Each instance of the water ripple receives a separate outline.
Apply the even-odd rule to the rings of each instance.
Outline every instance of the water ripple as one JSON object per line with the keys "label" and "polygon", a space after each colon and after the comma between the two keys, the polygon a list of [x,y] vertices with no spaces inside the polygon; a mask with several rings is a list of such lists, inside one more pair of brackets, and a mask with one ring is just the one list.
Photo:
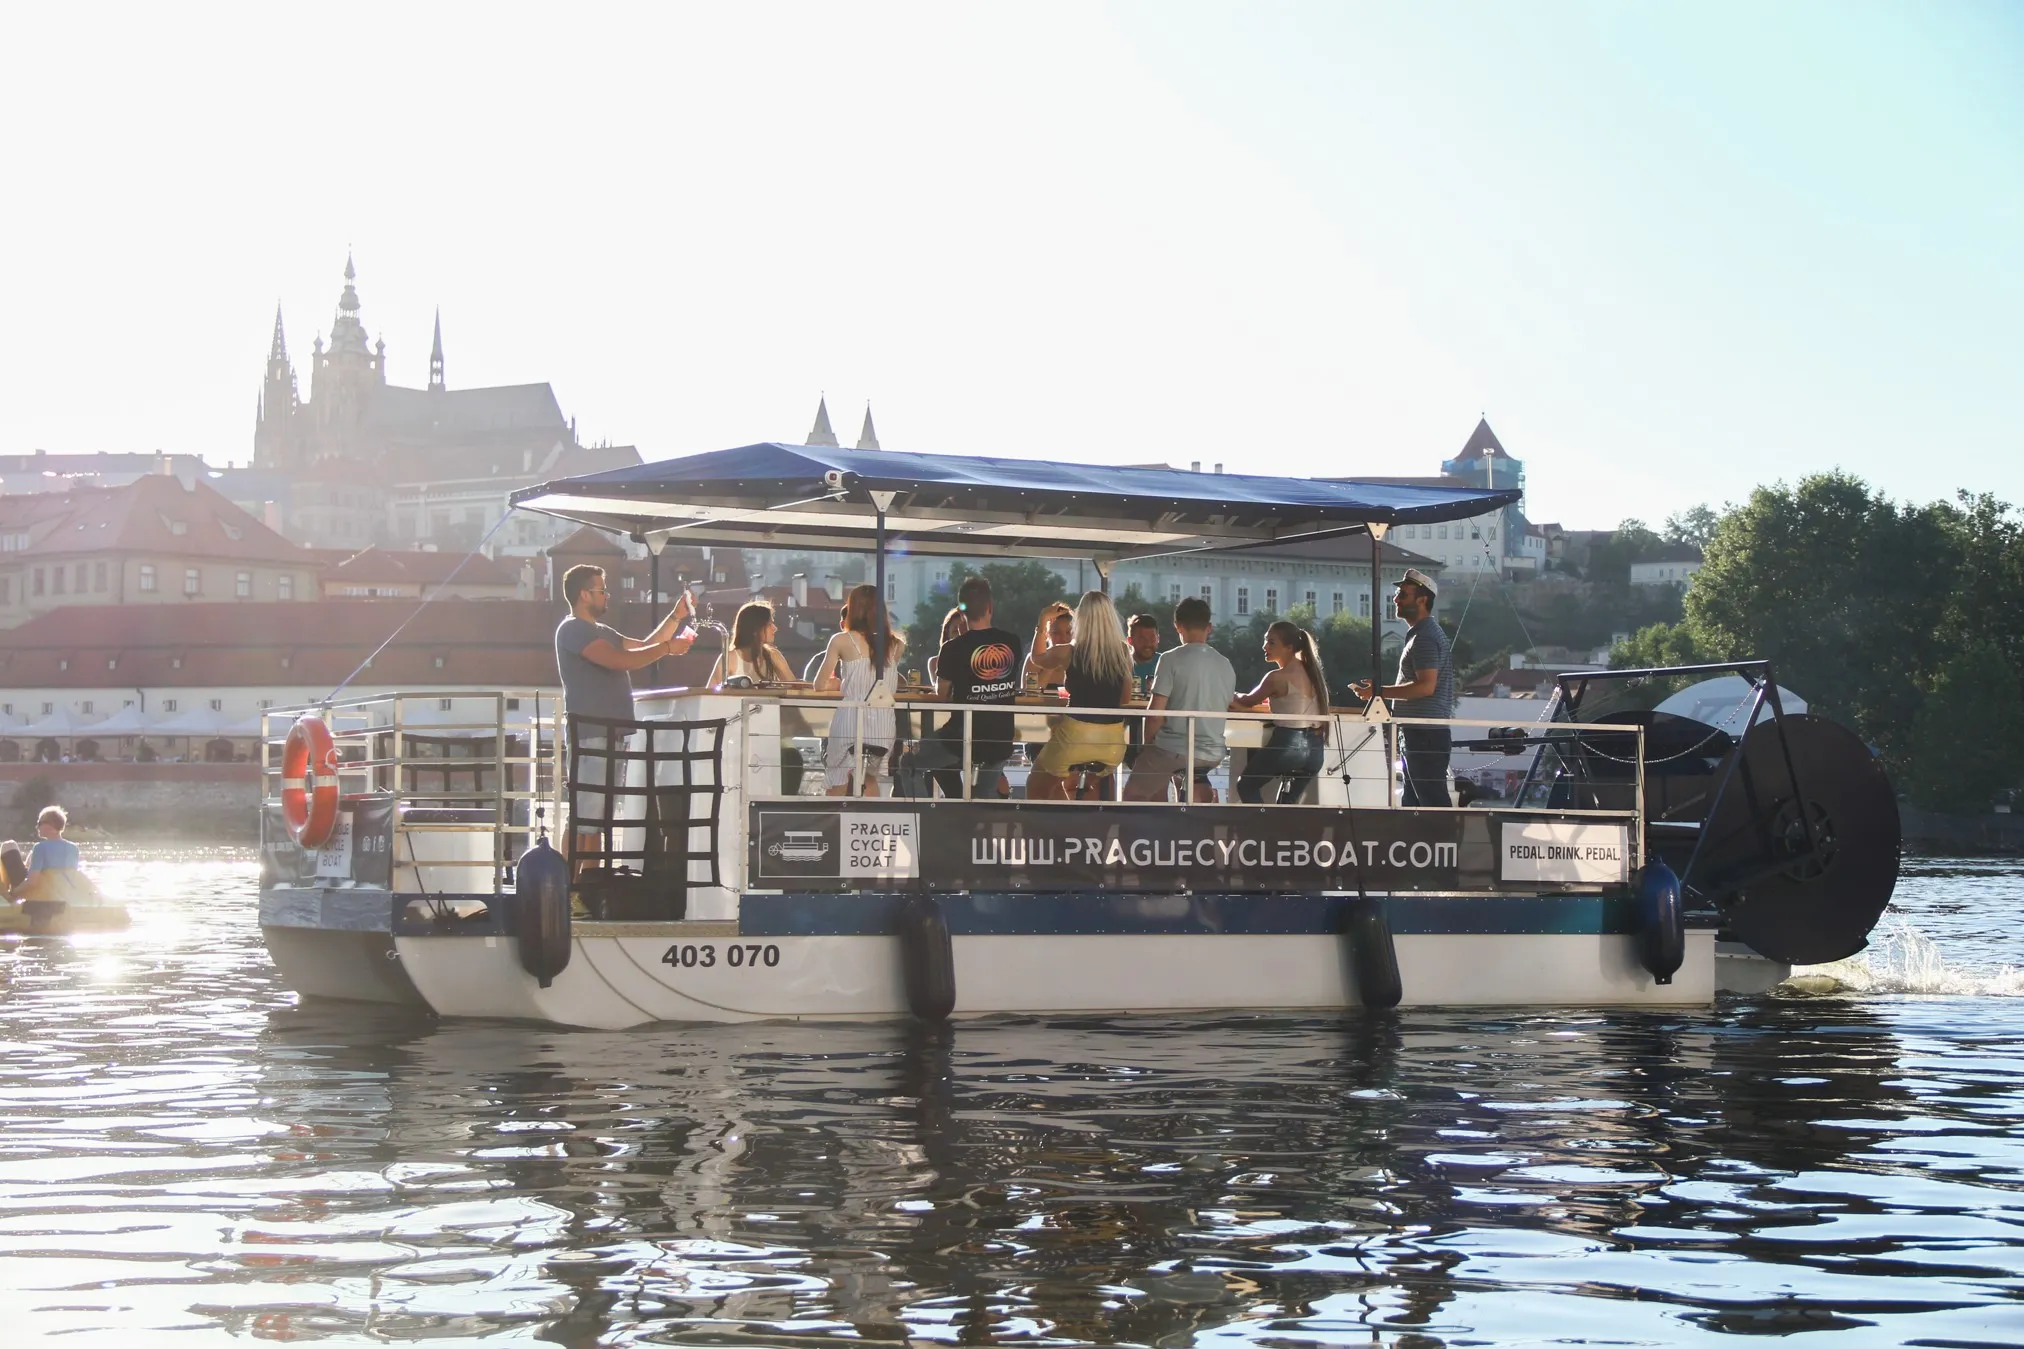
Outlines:
{"label": "water ripple", "polygon": [[[1482,1011],[1370,1018],[1012,1018],[930,1033],[893,1025],[694,1027],[616,1034],[432,1019],[360,1008],[302,1007],[276,983],[252,924],[252,859],[221,853],[94,857],[100,875],[139,915],[131,933],[0,944],[0,1301],[14,1334],[112,1346],[254,1340],[549,1342],[575,1345],[826,1344],[859,1340],[1031,1344],[1690,1343],[1732,1335],[1835,1331],[1843,1345],[2024,1342],[2024,1010],[2006,998],[1864,996],[1734,1002],[1705,1013]],[[1899,906],[1964,988],[2020,963],[2014,926],[1981,906],[2015,907],[2018,872],[1980,864],[1913,864]]]}

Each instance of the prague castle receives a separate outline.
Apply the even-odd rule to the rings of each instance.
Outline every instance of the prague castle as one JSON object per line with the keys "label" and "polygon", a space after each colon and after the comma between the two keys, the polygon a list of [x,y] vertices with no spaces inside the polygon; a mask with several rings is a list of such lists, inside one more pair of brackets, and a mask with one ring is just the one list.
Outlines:
{"label": "prague castle", "polygon": [[[326,547],[473,547],[503,517],[510,491],[545,480],[640,463],[633,446],[582,446],[548,383],[457,389],[449,388],[438,314],[425,389],[389,383],[386,340],[372,341],[363,322],[354,266],[349,257],[328,344],[320,334],[311,346],[308,398],[303,398],[278,308],[257,410],[252,470],[264,480],[284,533],[297,542]],[[490,552],[526,553],[548,545],[548,521],[515,520],[490,541]]]}

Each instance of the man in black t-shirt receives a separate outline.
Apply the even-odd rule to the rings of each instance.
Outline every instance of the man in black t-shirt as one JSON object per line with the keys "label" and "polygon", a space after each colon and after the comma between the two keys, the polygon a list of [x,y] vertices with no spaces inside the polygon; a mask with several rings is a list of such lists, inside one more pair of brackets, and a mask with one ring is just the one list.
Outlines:
{"label": "man in black t-shirt", "polygon": [[[937,702],[1010,706],[1016,698],[1022,653],[1017,636],[992,626],[993,597],[988,580],[974,574],[962,580],[957,600],[970,625],[968,631],[943,645],[937,659]],[[1013,753],[1014,715],[1009,711],[970,714],[970,760],[975,770],[975,797],[994,797],[1002,780],[1002,767]],[[961,771],[965,714],[953,713],[921,743],[920,767],[930,772],[946,797],[960,799],[963,794]]]}

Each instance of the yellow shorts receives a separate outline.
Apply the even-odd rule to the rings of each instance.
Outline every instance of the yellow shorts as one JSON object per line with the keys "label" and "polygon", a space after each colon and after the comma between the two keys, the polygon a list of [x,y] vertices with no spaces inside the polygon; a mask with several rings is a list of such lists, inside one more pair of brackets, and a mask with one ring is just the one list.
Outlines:
{"label": "yellow shorts", "polygon": [[1034,764],[1037,769],[1054,777],[1067,777],[1075,764],[1099,763],[1108,769],[1115,769],[1123,760],[1127,742],[1125,726],[1121,722],[1109,724],[1086,722],[1063,716],[1053,725],[1049,739]]}

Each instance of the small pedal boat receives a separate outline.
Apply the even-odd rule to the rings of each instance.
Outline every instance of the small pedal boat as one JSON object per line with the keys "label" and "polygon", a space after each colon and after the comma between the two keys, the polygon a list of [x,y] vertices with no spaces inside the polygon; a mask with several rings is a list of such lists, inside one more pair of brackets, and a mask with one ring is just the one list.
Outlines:
{"label": "small pedal boat", "polygon": [[131,924],[125,905],[106,899],[87,873],[79,870],[44,870],[29,874],[7,901],[0,901],[0,934],[63,935],[78,932],[125,929]]}

